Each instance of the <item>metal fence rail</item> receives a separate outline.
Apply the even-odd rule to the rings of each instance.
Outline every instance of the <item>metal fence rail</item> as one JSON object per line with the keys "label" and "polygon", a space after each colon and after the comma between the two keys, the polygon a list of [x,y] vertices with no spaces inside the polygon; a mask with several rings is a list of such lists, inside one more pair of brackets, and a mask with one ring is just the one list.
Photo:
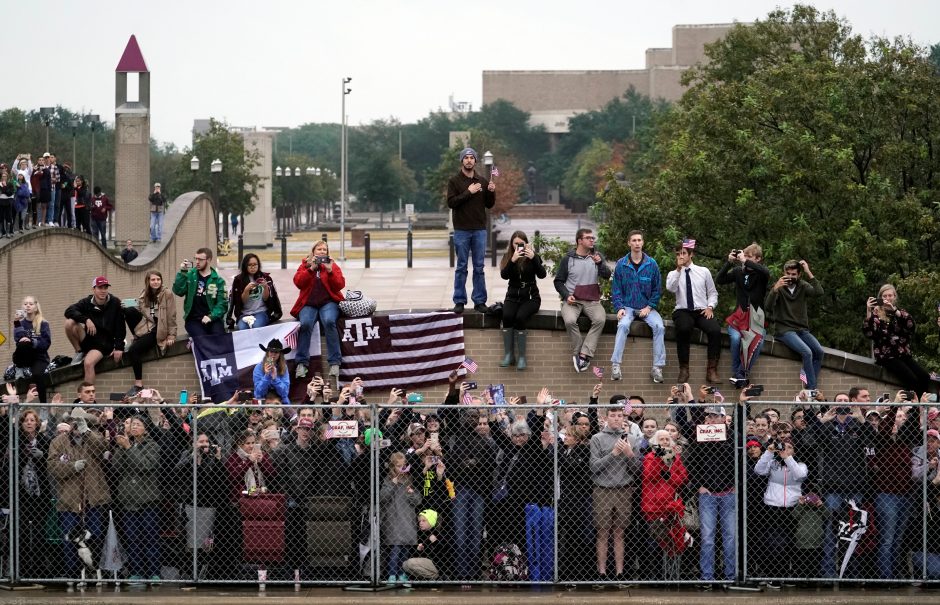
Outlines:
{"label": "metal fence rail", "polygon": [[777,402],[610,405],[521,404],[510,397],[506,404],[437,405],[420,403],[261,405],[90,404],[4,405],[7,483],[1,575],[13,581],[133,583],[401,584],[430,583],[626,584],[843,581],[936,581],[940,546],[936,530],[940,482],[937,478],[938,419],[925,404],[868,405],[868,418],[854,404]]}

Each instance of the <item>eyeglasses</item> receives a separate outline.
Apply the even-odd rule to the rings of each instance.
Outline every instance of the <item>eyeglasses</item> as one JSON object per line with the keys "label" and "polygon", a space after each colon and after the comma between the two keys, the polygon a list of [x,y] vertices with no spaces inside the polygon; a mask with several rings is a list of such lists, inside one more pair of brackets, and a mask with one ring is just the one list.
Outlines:
{"label": "eyeglasses", "polygon": [[197,261],[201,261],[202,262],[207,261],[207,257],[195,257],[193,258]]}
{"label": "eyeglasses", "polygon": [[591,240],[596,240],[596,238],[595,236],[585,235],[587,236],[582,236],[582,239]]}

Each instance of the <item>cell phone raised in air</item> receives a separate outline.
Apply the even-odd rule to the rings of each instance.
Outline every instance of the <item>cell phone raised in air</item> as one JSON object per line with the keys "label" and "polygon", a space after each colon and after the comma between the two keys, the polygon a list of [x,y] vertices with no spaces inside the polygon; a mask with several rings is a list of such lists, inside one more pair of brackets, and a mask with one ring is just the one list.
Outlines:
{"label": "cell phone raised in air", "polygon": [[123,401],[125,397],[125,393],[117,392],[113,392],[109,394],[109,401],[115,402],[119,402]]}
{"label": "cell phone raised in air", "polygon": [[519,403],[522,404],[527,404],[527,396],[525,395],[520,395],[519,398]]}
{"label": "cell phone raised in air", "polygon": [[253,400],[253,394],[249,391],[240,391],[238,395],[237,401],[241,402],[245,402]]}
{"label": "cell phone raised in air", "polygon": [[466,381],[467,389],[470,390],[476,390],[478,387],[477,382],[473,381],[468,381],[467,383]]}
{"label": "cell phone raised in air", "polygon": [[764,385],[750,385],[745,391],[745,396],[758,396],[762,394],[764,390]]}

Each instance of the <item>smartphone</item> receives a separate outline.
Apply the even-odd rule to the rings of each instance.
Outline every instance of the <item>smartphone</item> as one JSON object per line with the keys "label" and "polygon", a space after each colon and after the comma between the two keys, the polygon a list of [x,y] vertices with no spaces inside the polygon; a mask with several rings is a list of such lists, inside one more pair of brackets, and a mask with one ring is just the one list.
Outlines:
{"label": "smartphone", "polygon": [[745,391],[745,396],[758,396],[762,394],[764,390],[764,385],[750,385]]}
{"label": "smartphone", "polygon": [[717,392],[718,388],[714,386],[706,386],[704,391],[708,394],[713,394]]}
{"label": "smartphone", "polygon": [[153,395],[153,390],[151,389],[144,389],[139,392],[139,397],[144,399],[151,398]]}
{"label": "smartphone", "polygon": [[137,298],[125,298],[121,300],[123,308],[135,308],[137,305]]}
{"label": "smartphone", "polygon": [[430,463],[434,465],[438,464],[440,461],[440,457],[438,456],[431,456],[430,459]]}
{"label": "smartphone", "polygon": [[884,403],[888,403],[892,400],[891,399],[890,393],[886,392],[882,394],[882,402]]}
{"label": "smartphone", "polygon": [[914,391],[904,391],[904,394],[907,401],[916,402],[918,399],[917,393]]}
{"label": "smartphone", "polygon": [[115,402],[119,402],[123,401],[125,397],[125,393],[116,392],[113,392],[109,394],[109,401]]}
{"label": "smartphone", "polygon": [[238,393],[237,401],[241,402],[245,402],[253,400],[253,393],[249,391],[242,391]]}
{"label": "smartphone", "polygon": [[38,388],[36,383],[30,383],[28,386],[28,391],[31,390]]}
{"label": "smartphone", "polygon": [[183,405],[188,404],[188,391],[184,389],[180,391],[179,396],[179,403]]}
{"label": "smartphone", "polygon": [[407,403],[419,403],[423,402],[423,394],[419,393],[409,393],[407,396]]}
{"label": "smartphone", "polygon": [[527,396],[525,395],[520,395],[519,398],[519,403],[522,404],[527,404]]}
{"label": "smartphone", "polygon": [[466,383],[468,391],[469,390],[476,390],[478,387],[477,382],[473,381],[470,381]]}

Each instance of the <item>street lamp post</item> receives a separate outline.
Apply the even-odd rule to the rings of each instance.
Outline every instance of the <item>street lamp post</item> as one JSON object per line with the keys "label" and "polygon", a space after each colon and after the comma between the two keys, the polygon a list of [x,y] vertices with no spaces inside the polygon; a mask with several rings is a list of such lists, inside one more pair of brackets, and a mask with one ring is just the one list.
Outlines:
{"label": "street lamp post", "polygon": [[76,132],[79,125],[79,121],[74,119],[69,121],[69,126],[71,127],[73,148],[72,161],[72,167],[73,173],[78,173],[78,168],[76,160]]}
{"label": "street lamp post", "polygon": [[345,262],[345,224],[346,202],[347,188],[348,182],[347,175],[348,171],[347,160],[347,121],[345,109],[345,99],[347,95],[351,93],[351,89],[346,86],[351,81],[351,77],[344,77],[342,80],[342,116],[341,139],[341,219],[340,224],[341,228],[340,239],[340,260]]}
{"label": "street lamp post", "polygon": [[[491,266],[496,267],[496,233],[493,223],[493,219],[491,211],[487,209],[486,213],[488,226],[487,232],[491,238],[491,244],[490,248],[491,256]],[[483,156],[483,161],[487,180],[491,180],[491,172],[494,161],[494,157],[491,151],[487,150]]]}
{"label": "street lamp post", "polygon": [[56,109],[52,107],[40,107],[40,114],[43,122],[45,126],[45,151],[48,152],[49,150],[49,128],[53,115]]}
{"label": "street lamp post", "polygon": [[88,116],[92,133],[91,162],[91,178],[90,183],[93,191],[94,190],[95,178],[95,135],[97,126],[100,122],[100,116],[97,114],[92,114]]}
{"label": "street lamp post", "polygon": [[[211,162],[210,168],[213,190],[213,199],[214,201],[213,208],[215,215],[214,219],[218,227],[219,216],[221,205],[218,197],[220,191],[219,182],[223,168],[223,165],[220,159],[217,158]],[[228,239],[228,222],[223,215],[223,223],[222,230],[224,239]]]}

